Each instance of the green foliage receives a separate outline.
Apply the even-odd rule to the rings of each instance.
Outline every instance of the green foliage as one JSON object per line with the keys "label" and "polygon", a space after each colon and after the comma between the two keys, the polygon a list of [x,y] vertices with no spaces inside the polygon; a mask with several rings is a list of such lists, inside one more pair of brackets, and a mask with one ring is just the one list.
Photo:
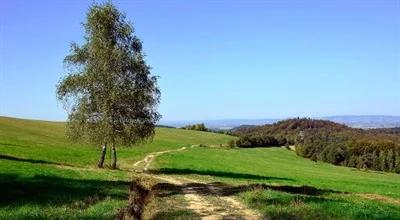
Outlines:
{"label": "green foliage", "polygon": [[205,123],[200,123],[198,124],[188,125],[181,128],[182,129],[189,130],[204,131],[209,131],[204,124]]}
{"label": "green foliage", "polygon": [[245,148],[258,147],[265,147],[278,146],[279,144],[278,140],[275,137],[271,136],[266,136],[256,135],[254,136],[247,136],[241,137],[236,141],[236,145],[239,147]]}
{"label": "green foliage", "polygon": [[110,3],[92,5],[87,14],[85,26],[84,44],[80,46],[74,42],[71,46],[71,54],[66,57],[64,62],[68,68],[69,72],[59,83],[57,87],[57,98],[63,102],[69,112],[68,122],[69,134],[73,139],[85,137],[95,143],[116,143],[128,146],[135,144],[143,140],[153,137],[155,124],[160,117],[155,108],[159,102],[160,92],[157,86],[157,77],[151,74],[150,67],[146,64],[142,50],[142,43],[134,34],[134,30],[132,26],[120,12]]}
{"label": "green foliage", "polygon": [[394,159],[395,159],[394,156],[393,151],[391,148],[388,152],[386,160],[387,166],[387,170],[390,171],[394,171],[395,162]]}
{"label": "green foliage", "polygon": [[378,167],[379,162],[379,158],[376,152],[377,151],[373,151],[373,153],[371,157],[372,165],[372,169],[377,170],[379,169],[379,165]]}
{"label": "green foliage", "polygon": [[246,127],[237,129],[232,133],[238,136],[272,136],[276,138],[281,145],[287,144],[292,145],[304,139],[304,132],[307,130],[315,130],[328,127],[333,131],[338,131],[342,129],[346,128],[346,126],[335,123],[328,121],[323,120],[303,119],[295,118],[297,119],[293,119],[283,120],[278,122],[271,125],[267,125],[252,127]]}
{"label": "green foliage", "polygon": [[[320,160],[337,165],[341,165],[365,169],[370,169],[395,172],[397,165],[395,162],[395,153],[400,153],[400,136],[397,129],[374,129],[366,130],[349,128],[349,127],[329,121],[306,119],[289,119],[274,124],[250,128],[239,129],[235,131],[240,137],[238,146],[245,147],[257,147],[279,145],[287,145],[296,144],[296,154],[316,161]],[[275,140],[279,143],[271,143],[267,140]]]}
{"label": "green foliage", "polygon": [[387,168],[387,156],[386,151],[381,151],[379,156],[379,160],[380,170],[386,170]]}
{"label": "green foliage", "polygon": [[398,152],[396,152],[395,159],[395,165],[394,170],[396,173],[400,173],[400,153]]}
{"label": "green foliage", "polygon": [[228,143],[228,148],[235,148],[237,146],[235,140],[230,140]]}

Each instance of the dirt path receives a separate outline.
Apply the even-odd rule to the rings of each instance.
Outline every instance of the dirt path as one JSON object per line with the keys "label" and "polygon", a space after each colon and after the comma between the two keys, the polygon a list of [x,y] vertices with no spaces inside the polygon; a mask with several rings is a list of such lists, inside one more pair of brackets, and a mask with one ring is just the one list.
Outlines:
{"label": "dirt path", "polygon": [[400,200],[392,198],[389,197],[376,194],[363,194],[359,193],[357,195],[365,199],[373,200],[377,201],[391,204],[398,205],[400,206]]}
{"label": "dirt path", "polygon": [[[179,186],[181,188],[184,198],[187,202],[189,204],[187,208],[199,215],[203,219],[246,219],[250,220],[257,219],[263,219],[259,214],[248,208],[242,203],[231,196],[223,196],[216,194],[220,189],[215,185],[202,182],[185,177],[175,177],[167,175],[145,174],[144,175],[153,177],[165,182]],[[151,163],[155,157],[166,153],[182,151],[188,148],[185,147],[174,150],[170,150],[152,153],[146,156],[143,160],[139,161],[134,164],[136,171],[141,172],[147,171]]]}
{"label": "dirt path", "polygon": [[160,155],[163,154],[171,152],[176,152],[185,150],[188,147],[184,147],[177,149],[173,150],[169,150],[157,152],[152,152],[154,153],[148,154],[143,160],[137,161],[134,165],[134,169],[135,167],[136,172],[143,172],[147,171],[150,165],[154,158],[155,157]]}

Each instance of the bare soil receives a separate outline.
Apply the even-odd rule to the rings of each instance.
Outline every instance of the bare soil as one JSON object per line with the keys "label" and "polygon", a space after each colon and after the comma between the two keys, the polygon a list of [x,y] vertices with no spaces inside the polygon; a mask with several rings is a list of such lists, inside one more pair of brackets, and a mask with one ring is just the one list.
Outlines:
{"label": "bare soil", "polygon": [[202,219],[246,219],[250,220],[257,219],[262,219],[262,216],[247,207],[235,198],[234,198],[232,193],[220,193],[226,191],[227,189],[226,185],[218,183],[205,183],[185,177],[177,177],[170,175],[151,173],[146,173],[155,157],[167,153],[177,151],[182,151],[186,149],[186,146],[178,149],[158,152],[147,155],[143,160],[139,161],[134,164],[135,170],[145,176],[157,179],[165,184],[158,184],[154,186],[154,190],[157,191],[158,196],[164,196],[173,195],[178,193],[183,195],[187,205],[186,208],[197,214]]}

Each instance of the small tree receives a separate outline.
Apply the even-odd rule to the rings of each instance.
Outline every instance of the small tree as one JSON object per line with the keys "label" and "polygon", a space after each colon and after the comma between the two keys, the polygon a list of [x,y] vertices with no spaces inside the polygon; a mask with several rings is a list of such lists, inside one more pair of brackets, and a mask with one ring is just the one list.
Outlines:
{"label": "small tree", "polygon": [[382,171],[386,171],[388,166],[387,165],[387,152],[385,151],[380,151],[379,158],[380,166],[380,170]]}
{"label": "small tree", "polygon": [[377,170],[381,169],[380,168],[380,164],[378,156],[376,152],[377,151],[373,151],[372,158],[371,157],[372,163],[372,169]]}
{"label": "small tree", "polygon": [[228,143],[228,147],[231,148],[235,148],[236,147],[236,143],[235,140],[230,140]]}
{"label": "small tree", "polygon": [[395,159],[395,169],[393,170],[397,173],[400,173],[400,153],[398,152],[396,152]]}
{"label": "small tree", "polygon": [[208,131],[208,130],[204,124],[205,123],[201,123],[199,124],[188,125],[180,128],[182,129],[191,130],[204,131]]}
{"label": "small tree", "polygon": [[116,144],[129,146],[153,137],[155,124],[161,118],[155,108],[159,102],[160,94],[157,84],[157,77],[150,74],[150,67],[145,63],[141,42],[134,34],[133,26],[126,20],[125,16],[121,13],[111,3],[99,4],[95,4],[91,6],[87,14],[87,19],[84,25],[85,31],[85,43],[80,46],[73,42],[71,46],[71,53],[63,60],[69,71],[67,75],[61,79],[57,87],[57,98],[63,102],[69,114],[68,119],[68,136],[75,139],[85,137],[94,143],[103,145],[98,167],[103,167],[107,145],[111,144],[112,156],[112,167],[116,169]]}
{"label": "small tree", "polygon": [[392,149],[391,148],[388,152],[386,162],[387,160],[387,171],[394,171],[395,161],[394,155],[395,156]]}

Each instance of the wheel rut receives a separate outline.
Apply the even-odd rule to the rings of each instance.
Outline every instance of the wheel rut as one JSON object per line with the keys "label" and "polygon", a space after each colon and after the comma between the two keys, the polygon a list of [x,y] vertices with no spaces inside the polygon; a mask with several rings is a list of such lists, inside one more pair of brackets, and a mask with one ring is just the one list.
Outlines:
{"label": "wheel rut", "polygon": [[[185,177],[177,177],[169,175],[153,174],[146,173],[154,159],[158,156],[164,154],[174,152],[182,151],[187,149],[187,147],[182,147],[182,148],[151,153],[147,155],[144,159],[139,161],[134,164],[135,170],[143,175],[148,176],[173,185],[179,186],[186,202],[188,204],[186,208],[190,209],[204,220],[223,219],[244,219],[249,220],[262,219],[262,216],[247,207],[232,196],[222,196],[217,193],[220,189],[216,185],[202,182]],[[206,190],[207,194],[204,193]]]}

